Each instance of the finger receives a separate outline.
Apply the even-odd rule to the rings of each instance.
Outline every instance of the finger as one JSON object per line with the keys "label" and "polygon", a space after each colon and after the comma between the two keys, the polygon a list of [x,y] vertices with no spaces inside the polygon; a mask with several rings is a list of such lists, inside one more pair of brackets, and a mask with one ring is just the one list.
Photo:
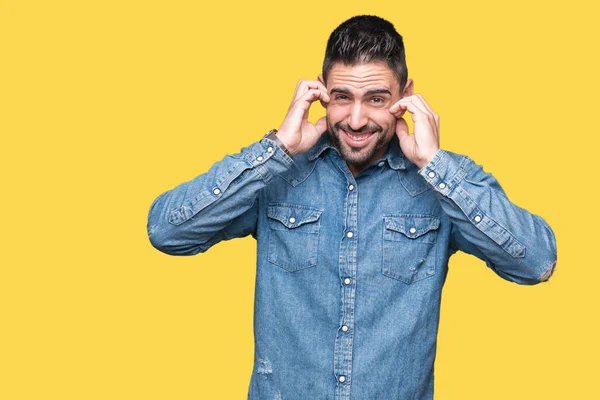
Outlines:
{"label": "finger", "polygon": [[311,89],[294,102],[291,107],[292,108],[291,113],[298,117],[302,118],[309,109],[313,102],[319,99],[325,102],[329,102],[329,95],[324,91],[316,89]]}
{"label": "finger", "polygon": [[322,90],[326,92],[327,90],[325,86],[320,82],[317,80],[311,80],[309,81],[303,81],[305,82],[306,90],[307,91],[310,89],[318,89]]}
{"label": "finger", "polygon": [[426,101],[421,94],[416,94],[415,96],[414,94],[413,102],[421,109],[426,110],[426,111],[429,115],[433,117],[436,122],[439,120],[439,116],[435,113],[431,107]]}
{"label": "finger", "polygon": [[426,101],[421,94],[417,94],[418,97],[421,101],[424,106],[427,107],[427,108],[431,114],[433,116],[437,126],[439,127],[439,120],[440,120],[439,116],[431,107]]}
{"label": "finger", "polygon": [[388,110],[389,112],[397,118],[399,118],[403,116],[406,111],[406,109],[399,106],[399,102],[395,102]]}
{"label": "finger", "polygon": [[421,94],[416,94],[416,98],[414,100],[419,107],[421,108],[425,108],[428,112],[433,118],[437,126],[438,120],[439,122],[439,117],[433,110],[423,97]]}
{"label": "finger", "polygon": [[401,141],[405,139],[404,138],[408,137],[408,126],[406,122],[403,118],[399,118],[396,122],[396,133]]}
{"label": "finger", "polygon": [[417,95],[413,95],[406,98],[405,97],[406,101],[410,101],[412,103],[423,113],[428,115],[429,116],[430,114],[426,107],[424,106],[420,100]]}
{"label": "finger", "polygon": [[[321,90],[327,94],[327,91],[324,85],[317,81],[304,80],[300,80],[297,85],[295,93],[291,103],[288,109],[288,113],[293,108],[295,103],[307,93],[311,90]],[[326,100],[323,100],[324,104],[329,102],[329,98],[328,94]],[[325,107],[325,105],[322,106]]]}
{"label": "finger", "polygon": [[[428,129],[432,131],[434,135],[439,136],[438,132],[438,128],[434,118],[432,115],[425,111],[416,104],[414,99],[408,99],[406,100],[402,100],[398,102],[399,104],[397,105],[398,109],[405,109],[411,113],[412,120],[416,123],[417,122],[429,127]],[[397,109],[396,114],[399,113]]]}
{"label": "finger", "polygon": [[307,92],[312,89],[318,89],[322,90],[326,92],[327,90],[325,86],[321,82],[317,80],[300,80],[297,86],[295,93],[294,100],[302,96]]}
{"label": "finger", "polygon": [[438,121],[439,117],[435,114],[431,108],[425,100],[420,94],[413,95],[413,102],[421,109],[426,110],[426,114],[427,114],[431,122],[434,127],[434,133],[438,136]]}
{"label": "finger", "polygon": [[415,100],[421,107],[422,108],[426,109],[431,115],[435,114],[434,112],[430,106],[426,101],[421,94],[416,94],[415,96]]}
{"label": "finger", "polygon": [[[414,96],[408,96],[399,100],[389,108],[390,112],[394,113],[398,113],[402,110],[406,111],[407,110],[413,114],[419,111],[423,113],[426,112],[414,102],[413,99]],[[410,108],[409,105],[413,105]]]}
{"label": "finger", "polygon": [[412,114],[413,120],[418,119],[424,119],[430,122],[429,115],[424,112],[419,108],[410,100],[406,100],[402,99],[395,104],[392,109],[390,107],[390,112],[395,115],[399,115],[402,110],[407,111]]}

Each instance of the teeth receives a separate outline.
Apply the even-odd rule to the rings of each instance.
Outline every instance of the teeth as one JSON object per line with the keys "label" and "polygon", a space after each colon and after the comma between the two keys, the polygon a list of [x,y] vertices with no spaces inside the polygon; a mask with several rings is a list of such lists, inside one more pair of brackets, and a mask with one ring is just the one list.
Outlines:
{"label": "teeth", "polygon": [[357,141],[362,141],[367,139],[371,134],[372,133],[363,134],[360,136],[356,136],[352,135],[347,132],[345,133],[354,140]]}
{"label": "teeth", "polygon": [[357,137],[352,135],[348,135],[354,140],[359,141],[365,140],[367,137],[368,136]]}

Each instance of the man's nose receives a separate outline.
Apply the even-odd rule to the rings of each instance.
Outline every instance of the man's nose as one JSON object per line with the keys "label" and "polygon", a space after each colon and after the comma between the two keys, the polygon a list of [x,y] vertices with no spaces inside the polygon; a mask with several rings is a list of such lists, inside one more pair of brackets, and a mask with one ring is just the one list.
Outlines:
{"label": "man's nose", "polygon": [[350,112],[349,121],[348,123],[349,127],[356,131],[367,125],[368,119],[365,113],[364,109],[360,103],[353,105],[353,106]]}

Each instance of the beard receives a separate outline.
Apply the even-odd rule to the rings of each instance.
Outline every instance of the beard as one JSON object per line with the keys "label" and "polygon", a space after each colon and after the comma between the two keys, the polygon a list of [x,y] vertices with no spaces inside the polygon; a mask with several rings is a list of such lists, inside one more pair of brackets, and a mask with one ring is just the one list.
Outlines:
{"label": "beard", "polygon": [[[391,140],[392,136],[387,134],[381,126],[373,123],[366,125],[357,130],[352,129],[345,123],[341,122],[331,125],[329,118],[327,116],[326,120],[329,134],[334,145],[339,151],[343,160],[348,164],[359,165],[364,165],[372,161],[376,154],[387,146]],[[365,132],[374,132],[373,135],[377,135],[374,141],[363,147],[354,147],[347,144],[339,135],[346,135],[339,130],[345,131],[351,134],[357,134]]]}

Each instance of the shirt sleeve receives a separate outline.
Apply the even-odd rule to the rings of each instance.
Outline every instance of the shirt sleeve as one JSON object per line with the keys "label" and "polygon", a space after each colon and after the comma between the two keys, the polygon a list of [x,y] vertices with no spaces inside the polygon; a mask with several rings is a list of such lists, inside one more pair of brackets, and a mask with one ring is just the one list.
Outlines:
{"label": "shirt sleeve", "polygon": [[173,255],[193,255],[205,251],[219,241],[256,234],[258,203],[259,193],[273,178],[293,165],[293,160],[272,140],[264,139],[242,149],[240,153],[226,156],[221,160],[212,165],[209,171],[195,178],[159,195],[150,206],[147,228],[149,238],[152,245],[162,252]]}
{"label": "shirt sleeve", "polygon": [[503,278],[520,284],[535,284],[549,279],[553,272],[556,264],[556,245],[554,233],[543,219],[510,202],[497,180],[469,158],[440,149],[429,163],[419,170],[419,174],[433,187],[444,211],[449,217],[452,223],[450,245],[452,253],[460,250],[476,256],[486,262],[488,266]]}

